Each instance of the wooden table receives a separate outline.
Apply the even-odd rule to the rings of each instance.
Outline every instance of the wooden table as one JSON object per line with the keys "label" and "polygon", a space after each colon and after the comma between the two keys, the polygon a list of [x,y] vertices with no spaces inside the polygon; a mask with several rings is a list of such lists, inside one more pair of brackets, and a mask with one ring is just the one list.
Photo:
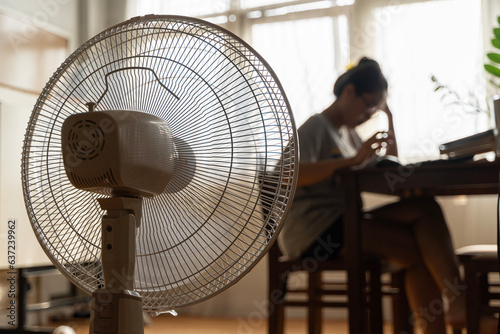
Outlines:
{"label": "wooden table", "polygon": [[363,333],[365,326],[363,295],[363,285],[361,265],[361,238],[360,215],[362,208],[359,193],[368,192],[408,197],[415,196],[471,195],[478,194],[497,194],[499,185],[500,161],[490,162],[469,162],[422,165],[376,168],[353,170],[342,172],[342,178],[344,202],[345,240],[347,267],[348,274],[349,322],[350,333],[356,334]]}

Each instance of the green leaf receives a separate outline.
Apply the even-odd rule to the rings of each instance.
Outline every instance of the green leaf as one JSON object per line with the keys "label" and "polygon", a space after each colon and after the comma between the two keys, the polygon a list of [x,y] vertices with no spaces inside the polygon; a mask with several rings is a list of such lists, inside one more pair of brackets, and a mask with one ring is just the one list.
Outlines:
{"label": "green leaf", "polygon": [[488,59],[490,59],[492,61],[496,63],[500,63],[500,54],[494,53],[488,53],[487,55]]}
{"label": "green leaf", "polygon": [[496,87],[500,88],[500,84],[495,81],[494,79],[490,79],[489,82],[489,84],[496,88]]}
{"label": "green leaf", "polygon": [[492,30],[494,31],[493,32],[496,38],[496,39],[500,39],[500,28],[496,28]]}
{"label": "green leaf", "polygon": [[484,67],[486,71],[495,76],[500,77],[500,69],[491,65],[485,64]]}
{"label": "green leaf", "polygon": [[498,15],[497,20],[500,25],[500,16],[499,17]]}
{"label": "green leaf", "polygon": [[500,39],[495,39],[497,38],[491,40],[492,45],[499,49],[500,49]]}

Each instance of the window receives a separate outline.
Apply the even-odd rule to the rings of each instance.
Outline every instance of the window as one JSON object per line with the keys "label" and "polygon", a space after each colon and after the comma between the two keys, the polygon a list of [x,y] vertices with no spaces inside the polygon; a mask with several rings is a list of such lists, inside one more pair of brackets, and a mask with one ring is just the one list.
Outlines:
{"label": "window", "polygon": [[375,40],[375,58],[379,60],[390,84],[389,95],[389,103],[393,111],[401,156],[417,160],[434,158],[439,155],[438,146],[442,143],[486,130],[490,127],[487,112],[479,113],[462,104],[453,104],[459,100],[450,95],[445,97],[443,89],[434,92],[435,84],[430,80],[432,75],[458,93],[461,103],[475,103],[476,97],[483,111],[487,109],[483,69],[482,64],[483,58],[481,32],[481,2],[477,0],[449,0],[417,3],[395,7],[382,7],[374,11],[374,17],[381,17],[384,10],[386,18]]}
{"label": "window", "polygon": [[245,9],[250,8],[254,8],[268,5],[279,4],[290,2],[290,0],[241,0],[241,7]]}
{"label": "window", "polygon": [[132,13],[131,16],[141,15],[145,15],[153,13],[191,16],[195,17],[200,16],[217,14],[226,12],[229,10],[230,0],[166,0],[168,1],[160,0],[127,0]]}
{"label": "window", "polygon": [[[165,13],[195,16],[220,24],[248,41],[268,62],[277,74],[288,96],[298,127],[313,113],[320,112],[334,100],[332,89],[336,79],[351,61],[357,62],[362,55],[377,59],[389,81],[389,101],[394,117],[401,157],[408,162],[439,157],[439,144],[488,129],[490,125],[487,112],[471,112],[467,104],[478,104],[481,109],[487,110],[486,78],[482,65],[484,54],[483,37],[487,23],[496,24],[491,12],[500,9],[497,0],[371,0],[367,1],[343,0],[172,0],[128,0],[136,14]],[[431,80],[431,74],[461,96],[460,104],[449,96],[442,100],[444,89],[434,92],[435,84]],[[377,130],[384,130],[384,120],[380,116],[362,128],[364,138]]]}
{"label": "window", "polygon": [[[347,39],[347,22],[344,15],[336,19],[329,17],[258,24],[253,25],[252,32],[253,46],[269,63],[276,73],[288,97],[297,125],[302,124],[309,116],[322,110],[333,102],[333,85],[340,72],[336,64],[348,64],[348,49],[344,48],[341,53],[335,54],[336,44],[339,50],[341,44],[345,47]],[[342,28],[334,36],[334,25]]]}

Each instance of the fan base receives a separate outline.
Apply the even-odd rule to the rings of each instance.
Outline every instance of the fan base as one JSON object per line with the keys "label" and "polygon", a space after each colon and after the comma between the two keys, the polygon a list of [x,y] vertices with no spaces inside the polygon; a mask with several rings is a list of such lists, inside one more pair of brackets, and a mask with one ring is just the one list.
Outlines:
{"label": "fan base", "polygon": [[90,329],[90,334],[143,334],[144,332],[142,301],[141,297],[137,293],[127,290],[99,289],[92,294]]}

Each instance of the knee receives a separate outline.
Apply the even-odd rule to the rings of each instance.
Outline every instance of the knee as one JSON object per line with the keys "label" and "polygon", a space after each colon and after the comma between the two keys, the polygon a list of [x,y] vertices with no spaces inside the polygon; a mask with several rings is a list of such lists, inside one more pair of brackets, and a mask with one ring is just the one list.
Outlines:
{"label": "knee", "polygon": [[409,250],[398,253],[391,257],[387,257],[387,260],[398,268],[409,270],[424,265],[423,258],[413,249]]}
{"label": "knee", "polygon": [[383,221],[375,223],[367,220],[362,229],[362,246],[363,252],[380,257],[401,268],[409,269],[420,264],[423,260],[420,253],[418,243],[412,227],[405,225],[388,223]]}
{"label": "knee", "polygon": [[436,210],[436,209],[440,210],[440,206],[438,202],[432,197],[417,197],[404,200],[418,207],[423,208],[433,209]]}
{"label": "knee", "polygon": [[437,216],[442,216],[442,210],[439,204],[434,198],[430,197],[419,197],[421,198],[407,199],[413,208],[415,210],[419,212],[419,215],[426,216],[436,217]]}

